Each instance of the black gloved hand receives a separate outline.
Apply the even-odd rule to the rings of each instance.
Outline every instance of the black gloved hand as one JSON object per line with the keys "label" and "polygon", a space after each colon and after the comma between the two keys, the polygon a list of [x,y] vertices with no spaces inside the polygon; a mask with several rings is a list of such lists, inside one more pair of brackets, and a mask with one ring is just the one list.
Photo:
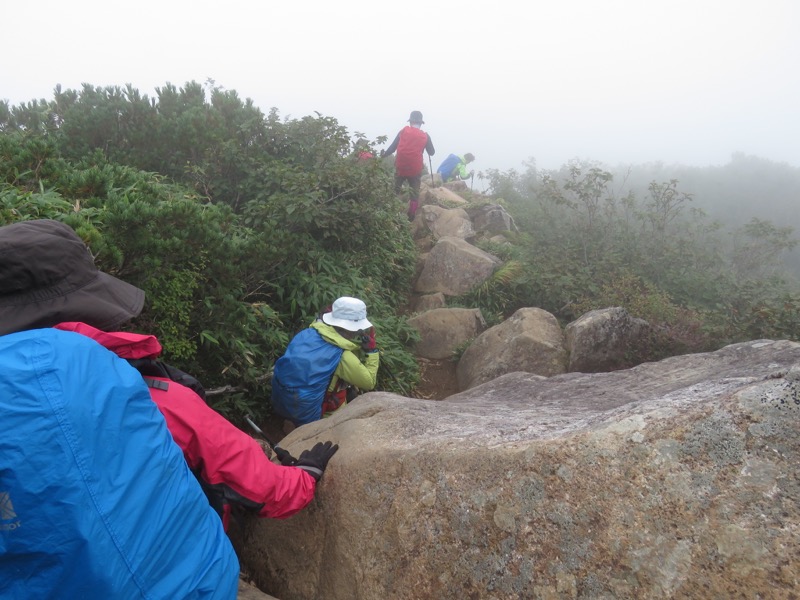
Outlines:
{"label": "black gloved hand", "polygon": [[319,481],[331,457],[335,454],[338,449],[338,444],[334,445],[330,440],[326,442],[317,442],[312,449],[303,451],[293,466],[299,467],[307,472],[317,481]]}
{"label": "black gloved hand", "polygon": [[371,326],[369,333],[361,337],[361,346],[364,351],[368,353],[375,352],[377,349],[376,345],[375,328]]}
{"label": "black gloved hand", "polygon": [[276,445],[273,449],[276,455],[280,462],[284,466],[295,466],[298,461],[298,459],[292,456],[289,452],[282,448]]}

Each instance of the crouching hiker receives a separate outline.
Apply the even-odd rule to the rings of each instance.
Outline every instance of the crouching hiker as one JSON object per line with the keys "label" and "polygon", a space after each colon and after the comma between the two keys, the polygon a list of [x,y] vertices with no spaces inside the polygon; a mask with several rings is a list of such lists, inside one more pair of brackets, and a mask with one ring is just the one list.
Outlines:
{"label": "crouching hiker", "polygon": [[[187,463],[203,489],[211,506],[220,515],[225,531],[229,528],[231,514],[250,511],[261,517],[286,518],[298,512],[313,499],[316,483],[320,478],[330,458],[338,448],[329,442],[319,443],[311,450],[305,451],[296,459],[279,447],[275,449],[282,465],[300,468],[287,469],[272,463],[256,440],[233,425],[221,415],[209,407],[196,391],[165,376],[144,376],[151,398],[158,407],[175,442],[182,450]],[[104,332],[84,323],[67,322],[54,325],[58,329],[77,332],[96,341],[119,356],[136,364],[143,359],[153,359],[161,353],[161,347],[155,336],[121,332]]]}
{"label": "crouching hiker", "polygon": [[161,351],[155,337],[105,332],[137,316],[143,307],[144,291],[97,270],[89,250],[71,228],[54,220],[36,220],[0,227],[0,415],[5,429],[0,441],[0,597],[7,598],[237,598],[239,564],[223,525],[232,505],[280,519],[301,510],[314,496],[315,486],[339,446],[321,443],[295,458],[283,452],[288,467],[271,463],[255,440],[226,421],[189,388],[167,378],[154,378],[152,387],[125,359],[127,355]]}
{"label": "crouching hiker", "polygon": [[454,180],[465,180],[470,178],[474,175],[474,171],[466,171],[467,165],[475,160],[474,154],[467,153],[462,156],[454,154],[450,154],[443,162],[437,170],[441,176],[443,182]]}
{"label": "crouching hiker", "polygon": [[376,386],[380,360],[375,337],[375,328],[367,318],[366,305],[361,299],[350,297],[340,297],[307,328],[293,337],[284,354],[275,363],[272,381],[272,408],[275,413],[297,426],[318,420],[341,408],[355,393],[373,390]]}

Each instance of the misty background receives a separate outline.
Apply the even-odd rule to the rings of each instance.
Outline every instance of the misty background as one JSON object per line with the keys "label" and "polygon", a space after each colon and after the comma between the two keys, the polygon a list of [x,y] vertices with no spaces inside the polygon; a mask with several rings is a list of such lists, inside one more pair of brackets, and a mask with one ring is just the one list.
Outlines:
{"label": "misty background", "polygon": [[449,153],[473,152],[477,158],[475,169],[517,169],[532,158],[540,169],[557,169],[570,159],[597,160],[609,165],[660,162],[693,166],[723,165],[736,151],[800,167],[800,120],[796,116],[800,87],[795,61],[800,54],[800,6],[791,0],[680,0],[639,2],[635,0],[536,2],[425,2],[418,0],[392,4],[355,0],[339,2],[255,3],[249,1],[170,3],[143,0],[134,6],[116,1],[80,0],[70,3],[47,0],[18,4],[0,42],[5,57],[0,98],[14,104],[51,96],[55,85],[78,90],[83,82],[98,86],[131,84],[148,96],[167,82],[178,85],[209,80],[252,101],[265,112],[274,107],[283,117],[298,118],[318,112],[371,139],[386,135],[391,140],[413,110],[421,110],[437,150],[433,169]]}
{"label": "misty background", "polygon": [[640,2],[629,0],[512,3],[506,0],[487,3],[406,1],[402,5],[350,0],[340,2],[262,3],[234,0],[222,4],[201,0],[190,5],[143,0],[135,5],[113,1],[83,0],[67,3],[46,0],[15,6],[13,18],[0,40],[4,61],[0,99],[14,105],[52,96],[55,86],[79,90],[84,82],[95,86],[132,86],[151,97],[168,82],[181,87],[190,80],[235,91],[267,113],[272,107],[285,119],[317,114],[334,118],[355,136],[362,135],[386,148],[413,110],[422,111],[437,152],[431,162],[434,171],[449,152],[476,155],[474,191],[488,191],[490,170],[540,174],[574,162],[598,164],[613,172],[616,189],[646,190],[649,181],[679,179],[679,188],[713,216],[744,223],[752,214],[800,229],[797,215],[800,123],[797,117],[800,83],[795,62],[800,53],[800,4],[789,0],[680,0]]}

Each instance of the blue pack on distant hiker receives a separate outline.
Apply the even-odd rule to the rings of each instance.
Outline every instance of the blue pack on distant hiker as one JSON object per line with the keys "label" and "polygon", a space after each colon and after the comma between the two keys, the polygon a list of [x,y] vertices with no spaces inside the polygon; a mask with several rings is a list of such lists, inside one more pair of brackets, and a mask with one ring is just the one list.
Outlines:
{"label": "blue pack on distant hiker", "polygon": [[294,337],[283,356],[276,361],[272,382],[272,409],[279,415],[290,420],[297,426],[321,419],[322,407],[327,388],[342,356],[343,349],[326,342],[315,329],[309,328],[303,330]]}

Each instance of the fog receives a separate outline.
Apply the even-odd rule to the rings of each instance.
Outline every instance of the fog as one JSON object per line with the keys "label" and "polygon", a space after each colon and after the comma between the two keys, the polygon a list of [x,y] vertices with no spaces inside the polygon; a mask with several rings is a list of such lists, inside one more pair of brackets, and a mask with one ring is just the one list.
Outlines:
{"label": "fog", "polygon": [[129,84],[150,96],[164,83],[208,82],[250,99],[266,113],[274,106],[282,117],[295,118],[318,113],[335,118],[352,133],[393,138],[414,110],[422,111],[436,150],[433,169],[451,152],[476,154],[475,169],[522,170],[530,159],[541,169],[556,169],[571,159],[594,160],[610,165],[661,162],[694,166],[725,165],[736,151],[800,167],[799,80],[796,63],[800,50],[800,9],[794,0],[648,0],[564,0],[560,2],[424,2],[382,3],[371,1],[260,3],[246,1],[174,3],[143,0],[135,4],[94,0],[17,2],[0,42],[4,61],[0,99],[16,104],[39,98],[50,99],[56,83],[65,88]]}

